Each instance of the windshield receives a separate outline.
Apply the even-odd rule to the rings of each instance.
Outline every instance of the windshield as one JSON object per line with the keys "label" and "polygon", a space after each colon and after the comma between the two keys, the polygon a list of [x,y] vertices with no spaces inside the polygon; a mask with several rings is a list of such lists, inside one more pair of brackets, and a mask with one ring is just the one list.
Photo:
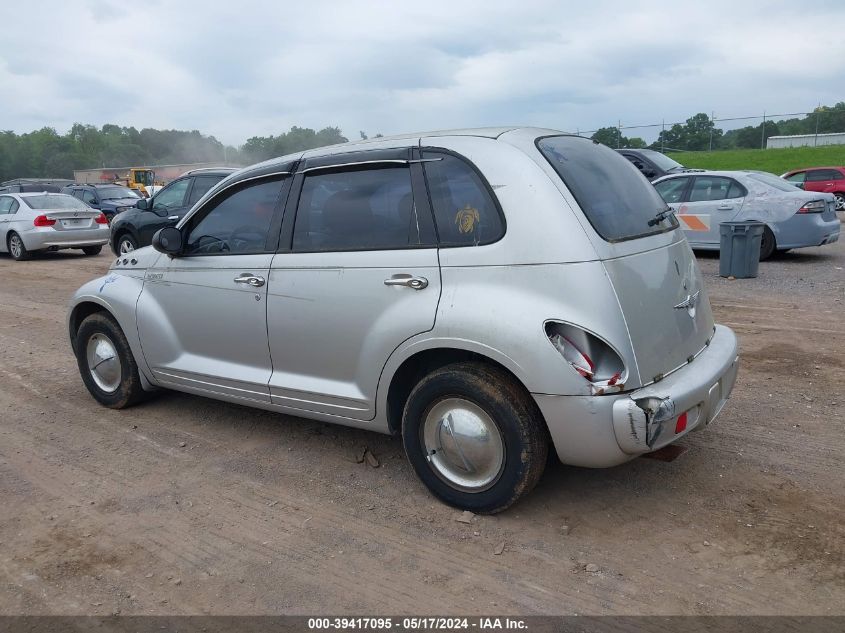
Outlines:
{"label": "windshield", "polygon": [[602,238],[611,242],[637,238],[672,230],[678,226],[677,220],[671,215],[653,226],[649,226],[649,221],[668,208],[666,203],[632,163],[615,151],[591,140],[576,136],[557,136],[538,139],[536,143],[538,148],[559,175],[575,198],[590,223]]}
{"label": "windshield", "polygon": [[135,181],[140,184],[147,186],[148,185],[153,185],[154,175],[153,171],[135,171]]}
{"label": "windshield", "polygon": [[801,191],[801,189],[772,174],[764,172],[749,172],[747,177],[756,180],[781,191],[789,191],[787,192]]}
{"label": "windshield", "polygon": [[662,153],[652,150],[638,150],[647,158],[664,171],[670,171],[674,169],[684,169],[684,166],[678,162]]}
{"label": "windshield", "polygon": [[52,195],[45,195],[27,196],[21,197],[30,208],[42,210],[53,209],[69,209],[90,210],[90,208],[83,202],[71,196],[63,194],[56,194]]}
{"label": "windshield", "polygon": [[97,192],[101,200],[105,200],[129,198],[139,198],[136,192],[131,189],[124,187],[114,186],[116,187],[101,187],[97,188]]}

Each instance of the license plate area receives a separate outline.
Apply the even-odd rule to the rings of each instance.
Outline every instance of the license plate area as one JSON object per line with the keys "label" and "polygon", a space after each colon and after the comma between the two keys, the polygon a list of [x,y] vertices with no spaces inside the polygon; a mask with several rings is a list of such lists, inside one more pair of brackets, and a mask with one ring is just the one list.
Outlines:
{"label": "license plate area", "polygon": [[85,219],[64,219],[60,221],[63,228],[78,228],[84,225],[86,221]]}

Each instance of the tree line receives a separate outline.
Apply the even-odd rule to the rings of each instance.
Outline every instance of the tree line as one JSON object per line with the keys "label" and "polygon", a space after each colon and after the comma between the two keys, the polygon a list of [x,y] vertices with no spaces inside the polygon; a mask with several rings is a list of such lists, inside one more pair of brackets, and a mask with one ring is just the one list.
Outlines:
{"label": "tree line", "polygon": [[327,127],[318,131],[308,128],[295,127],[276,136],[250,138],[241,147],[227,146],[212,136],[202,134],[198,131],[142,129],[107,124],[99,127],[77,123],[65,134],[60,134],[53,128],[47,127],[29,133],[17,134],[11,131],[0,132],[0,182],[15,178],[73,178],[73,171],[79,169],[209,162],[246,165],[289,153],[348,141],[337,127]]}
{"label": "tree line", "polygon": [[845,132],[845,102],[839,102],[832,106],[820,106],[811,113],[802,117],[776,121],[768,120],[760,123],[726,131],[716,127],[714,121],[705,113],[698,113],[689,118],[682,124],[674,124],[660,132],[656,141],[649,145],[641,137],[625,137],[617,127],[603,127],[591,135],[592,139],[614,148],[644,148],[689,151],[728,149],[755,148],[765,147],[765,141],[769,136]]}

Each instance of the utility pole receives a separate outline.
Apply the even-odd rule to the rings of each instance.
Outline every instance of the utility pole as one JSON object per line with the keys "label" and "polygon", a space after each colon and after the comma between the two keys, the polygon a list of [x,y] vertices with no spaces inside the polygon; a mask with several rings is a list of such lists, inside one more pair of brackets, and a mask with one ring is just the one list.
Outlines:
{"label": "utility pole", "polygon": [[819,123],[819,119],[821,108],[820,101],[816,110],[815,125],[814,147],[818,146],[817,145],[818,135]]}
{"label": "utility pole", "polygon": [[709,142],[709,151],[713,152],[712,151],[713,132],[715,124],[715,112],[711,110],[711,122]]}
{"label": "utility pole", "polygon": [[661,153],[665,153],[665,117],[662,121],[662,132],[660,137],[661,139]]}
{"label": "utility pole", "polygon": [[765,149],[765,133],[766,113],[764,109],[761,134],[761,149]]}
{"label": "utility pole", "polygon": [[617,148],[621,148],[621,137],[622,135],[621,130],[622,128],[621,124],[621,120],[618,120],[618,126],[617,131],[618,129],[617,144]]}

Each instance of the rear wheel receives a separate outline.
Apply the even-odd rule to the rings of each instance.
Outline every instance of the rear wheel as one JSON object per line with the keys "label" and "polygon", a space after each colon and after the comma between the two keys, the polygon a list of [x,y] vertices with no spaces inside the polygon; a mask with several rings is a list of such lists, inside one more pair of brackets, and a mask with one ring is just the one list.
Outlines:
{"label": "rear wheel", "polygon": [[102,245],[92,246],[82,248],[84,254],[88,256],[95,256],[99,254],[102,250]]}
{"label": "rear wheel", "polygon": [[117,322],[109,315],[103,312],[99,312],[87,317],[80,326],[76,334],[75,349],[80,373],[86,387],[94,398],[102,405],[117,409],[128,407],[140,401],[145,395],[141,383],[138,368],[126,338]]}
{"label": "rear wheel", "polygon": [[761,262],[771,257],[774,253],[777,246],[775,237],[770,228],[767,225],[764,229],[761,241],[760,260]]}
{"label": "rear wheel", "polygon": [[119,255],[126,254],[133,251],[137,249],[138,246],[137,243],[131,235],[127,234],[123,234],[118,238],[117,245],[117,252]]}
{"label": "rear wheel", "polygon": [[8,251],[16,261],[24,261],[31,258],[31,253],[26,248],[22,240],[18,234],[14,232],[10,232],[7,242]]}
{"label": "rear wheel", "polygon": [[402,427],[403,441],[408,458],[421,480],[435,495],[448,504],[480,513],[494,513],[504,510],[533,489],[545,468],[548,452],[547,432],[540,413],[530,396],[511,376],[501,369],[478,363],[466,362],[447,366],[428,374],[411,392],[404,410]]}

